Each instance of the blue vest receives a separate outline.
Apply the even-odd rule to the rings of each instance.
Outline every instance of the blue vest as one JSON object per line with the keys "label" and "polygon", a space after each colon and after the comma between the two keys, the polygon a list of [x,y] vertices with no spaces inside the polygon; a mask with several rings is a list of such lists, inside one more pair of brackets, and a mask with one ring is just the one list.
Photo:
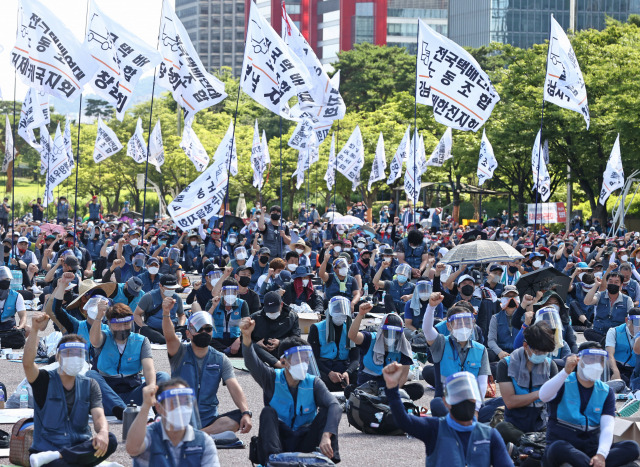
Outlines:
{"label": "blue vest", "polygon": [[[146,320],[146,324],[152,328],[158,330],[162,330],[162,303],[164,296],[159,288],[151,290],[150,294],[152,298],[152,305],[153,307],[150,313],[145,313]],[[174,293],[172,297],[176,300],[176,302],[170,312],[170,318],[175,327],[177,323],[177,314],[178,306],[182,299],[178,295]]]}
{"label": "blue vest", "polygon": [[144,294],[144,292],[142,289],[138,292],[137,296],[134,297],[130,303],[129,300],[125,294],[124,289],[126,285],[125,283],[117,283],[117,293],[113,300],[114,303],[121,303],[129,306],[132,311],[135,311],[140,300]]}
{"label": "blue vest", "polygon": [[217,246],[216,246],[214,241],[210,240],[205,247],[204,256],[208,258],[216,258],[221,256],[221,249]]}
{"label": "blue vest", "polygon": [[[90,327],[85,319],[78,323],[78,327],[75,333],[84,338],[91,348],[90,339]],[[109,329],[108,325],[101,323],[101,330],[106,333]]]}
{"label": "blue vest", "polygon": [[602,334],[606,334],[606,330],[624,323],[628,313],[627,312],[626,301],[630,299],[626,296],[622,295],[622,300],[616,302],[612,310],[611,306],[609,296],[605,289],[600,295],[600,298],[598,302],[595,306],[595,314],[593,324],[593,329]]}
{"label": "blue vest", "polygon": [[343,296],[351,300],[353,299],[354,278],[350,275],[348,273],[345,280],[346,292],[340,292],[340,284],[336,274],[333,272],[331,284],[326,288],[325,293],[325,299],[329,300],[335,296]]}
{"label": "blue vest", "polygon": [[[151,438],[151,442],[147,447],[150,455],[148,465],[155,467],[177,467],[174,462],[172,452],[171,442],[163,439],[162,428],[161,421],[150,424],[147,428]],[[180,458],[179,467],[200,467],[202,464],[202,457],[206,446],[205,439],[206,434],[199,430],[194,429],[195,438],[191,441],[183,443]],[[140,465],[134,457],[134,467]]]}
{"label": "blue vest", "polygon": [[130,334],[122,355],[121,354],[110,330],[105,333],[106,335],[102,350],[98,356],[97,369],[101,372],[110,376],[121,375],[137,375],[142,369],[142,364],[140,356],[141,348],[144,341],[145,337],[139,334]]}
{"label": "blue vest", "polygon": [[422,262],[422,255],[425,253],[426,247],[424,240],[419,247],[414,248],[409,245],[408,237],[402,240],[404,249],[404,256],[405,262],[409,264],[412,268],[419,269]]}
{"label": "blue vest", "polygon": [[[393,279],[393,270],[394,272],[399,263],[397,259],[393,256],[390,266],[384,270],[383,271],[380,278],[381,280],[392,281]],[[378,271],[379,270],[381,266],[383,261],[381,260],[376,263],[376,271]]]}
{"label": "blue vest", "polygon": [[197,359],[190,344],[182,344],[185,349],[185,355],[179,367],[172,373],[172,377],[180,377],[185,380],[188,384],[195,392],[198,403],[199,414],[202,427],[210,425],[218,415],[218,403],[217,393],[221,380],[221,375],[224,359],[224,355],[210,347],[207,354],[204,359],[201,372],[199,370]]}
{"label": "blue vest", "polygon": [[374,362],[373,357],[374,353],[373,350],[376,342],[377,334],[376,332],[371,332],[371,342],[368,350],[363,360],[363,365],[369,372],[378,376],[382,376],[382,368],[392,362],[400,362],[402,353],[398,352],[387,352],[385,358],[384,365],[378,365]]}
{"label": "blue vest", "polygon": [[[506,421],[513,424],[517,428],[525,432],[542,431],[546,425],[546,421],[543,416],[544,406],[539,399],[527,406],[510,409],[505,407],[504,417]],[[510,378],[516,395],[525,395],[539,390],[541,386],[532,386],[531,389],[519,386],[514,378]],[[510,364],[511,356],[507,356],[505,359],[508,367]],[[551,358],[547,358],[547,362],[551,363]]]}
{"label": "blue vest", "polygon": [[259,259],[255,256],[252,266],[255,272],[251,275],[251,279],[249,287],[253,290],[255,290],[259,277],[264,274],[268,273],[269,265],[269,261],[263,268],[259,263]]}
{"label": "blue vest", "polygon": [[630,298],[635,302],[636,300],[637,290],[638,284],[636,280],[631,278],[626,286],[623,285],[621,289],[625,291]]}
{"label": "blue vest", "polygon": [[138,277],[142,280],[143,284],[142,290],[146,293],[151,292],[152,289],[156,288],[159,283],[160,278],[160,274],[156,274],[154,279],[152,282],[150,274],[148,270],[144,270]]}
{"label": "blue vest", "polygon": [[400,285],[396,278],[390,282],[389,292],[388,292],[395,304],[398,304],[404,306],[404,302],[400,298],[405,295],[409,295],[413,293],[415,285],[408,280],[402,285]]}
{"label": "blue vest", "polygon": [[636,358],[627,334],[627,326],[625,322],[615,328],[616,334],[616,342],[614,354],[614,357],[616,361],[621,363],[628,367],[635,367]]}
{"label": "blue vest", "polygon": [[9,292],[3,308],[2,313],[0,316],[0,321],[4,324],[5,322],[9,322],[12,328],[15,324],[16,304],[18,296],[18,292],[15,290],[9,290]]}
{"label": "blue vest", "polygon": [[446,416],[439,419],[438,434],[434,451],[431,455],[427,457],[426,463],[427,467],[438,467],[446,465],[448,467],[489,467],[491,464],[491,445],[490,441],[492,432],[492,428],[488,425],[477,422],[470,436],[466,452],[464,450],[459,437],[453,429],[447,423]]}
{"label": "blue vest", "polygon": [[587,318],[591,319],[591,315],[593,312],[594,306],[592,305],[588,306],[584,304],[584,299],[587,295],[582,288],[582,283],[580,283],[575,285],[575,293],[576,299],[571,301],[576,304],[580,310]]}
{"label": "blue vest", "polygon": [[327,322],[331,319],[329,318],[314,324],[318,331],[320,347],[320,358],[334,360],[337,356],[337,360],[343,361],[347,360],[349,353],[349,349],[346,344],[348,331],[345,323],[343,323],[341,337],[337,346],[335,342],[327,342],[326,338],[327,326],[334,324]]}
{"label": "blue vest", "polygon": [[275,369],[275,378],[274,393],[269,405],[276,410],[279,419],[294,431],[313,422],[317,412],[313,388],[315,376],[307,374],[304,380],[299,382],[297,390],[297,396],[295,404],[287,383],[284,369]]}
{"label": "blue vest", "polygon": [[93,261],[98,260],[100,257],[100,252],[104,243],[100,240],[95,240],[91,239],[86,242],[85,246],[87,250],[90,254]]}
{"label": "blue vest", "polygon": [[88,377],[81,375],[76,375],[74,388],[75,392],[75,401],[69,417],[62,381],[57,370],[49,370],[49,384],[47,390],[47,396],[44,404],[41,409],[38,404],[34,404],[34,421],[33,442],[31,448],[35,451],[55,451],[78,444],[91,438],[92,434],[89,424],[91,381]]}
{"label": "blue vest", "polygon": [[565,379],[564,392],[562,399],[558,405],[556,414],[557,422],[561,425],[577,431],[585,432],[599,429],[603,406],[609,392],[609,387],[603,382],[599,380],[595,381],[592,394],[590,398],[584,413],[580,413],[580,396],[577,377],[575,371]]}
{"label": "blue vest", "polygon": [[506,311],[502,310],[496,315],[497,325],[497,344],[503,351],[512,352],[514,348],[514,341],[519,331],[511,327],[511,318],[506,316]]}
{"label": "blue vest", "polygon": [[[239,325],[242,318],[242,309],[244,302],[244,300],[237,298],[230,312],[229,323],[229,334],[231,338],[236,338],[240,336],[240,330]],[[223,298],[213,312],[213,317],[214,327],[213,338],[220,339],[224,338],[226,326],[226,317],[225,304],[223,303],[224,299]]]}
{"label": "blue vest", "polygon": [[459,371],[467,371],[471,373],[477,378],[481,367],[483,354],[486,348],[481,344],[472,340],[464,363],[460,361],[458,352],[454,348],[451,336],[445,336],[446,340],[443,355],[439,364],[441,377],[443,380],[447,377]]}
{"label": "blue vest", "polygon": [[100,204],[98,203],[90,203],[89,206],[89,214],[91,219],[98,218],[99,218],[100,208]]}

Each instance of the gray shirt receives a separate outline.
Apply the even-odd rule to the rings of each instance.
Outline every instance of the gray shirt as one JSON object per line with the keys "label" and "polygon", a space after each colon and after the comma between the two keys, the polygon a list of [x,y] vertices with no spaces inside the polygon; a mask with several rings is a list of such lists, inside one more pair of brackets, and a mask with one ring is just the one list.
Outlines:
{"label": "gray shirt", "polygon": [[[438,335],[433,343],[429,348],[431,352],[432,358],[434,363],[439,363],[443,358],[445,347],[447,345],[447,340],[444,335],[438,333]],[[487,349],[484,348],[481,360],[481,365],[478,376],[487,375],[491,375],[491,371],[488,356]],[[458,353],[460,361],[464,361],[471,346],[471,341],[467,341],[466,346],[462,349],[454,338],[449,340],[453,343],[454,348]],[[441,376],[442,380],[447,378]]]}
{"label": "gray shirt", "polygon": [[[150,293],[145,293],[142,297],[138,303],[138,307],[142,309],[145,314],[153,310],[154,306],[153,305],[153,300]],[[178,305],[176,313],[179,316],[184,315],[183,302],[181,298],[176,294],[171,297],[176,300],[177,305]]]}
{"label": "gray shirt", "polygon": [[[192,345],[189,343],[182,343],[176,354],[172,356],[169,356],[169,360],[171,372],[172,375],[176,374],[179,370],[186,356],[186,349]],[[232,363],[226,355],[223,354],[223,362],[221,370],[221,377],[223,382],[235,378],[235,374]],[[196,355],[195,357],[199,372],[202,373],[205,358],[198,358]]]}

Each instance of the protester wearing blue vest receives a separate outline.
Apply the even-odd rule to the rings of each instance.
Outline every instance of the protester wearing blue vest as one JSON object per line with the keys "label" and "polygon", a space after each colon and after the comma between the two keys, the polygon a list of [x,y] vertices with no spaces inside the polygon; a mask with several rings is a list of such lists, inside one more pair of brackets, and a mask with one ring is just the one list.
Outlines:
{"label": "protester wearing blue vest", "polygon": [[393,275],[399,263],[396,257],[397,253],[395,253],[391,247],[383,247],[380,252],[380,256],[376,264],[376,270],[379,270],[383,262],[389,263],[389,267],[385,268],[382,273],[380,279],[385,281],[389,281],[393,280]]}
{"label": "protester wearing blue vest", "polygon": [[116,290],[114,295],[110,297],[114,303],[122,303],[129,306],[132,310],[136,309],[138,304],[145,293],[142,289],[143,287],[143,280],[136,276],[132,276],[124,283],[118,283]]}
{"label": "protester wearing blue vest", "polygon": [[312,350],[305,341],[296,336],[285,339],[280,343],[281,364],[279,369],[274,369],[263,364],[255,352],[256,344],[252,344],[252,335],[255,325],[255,320],[247,319],[242,322],[243,348],[243,355],[245,363],[255,381],[260,385],[263,391],[264,408],[261,412],[257,442],[257,458],[249,458],[252,462],[266,465],[269,455],[284,452],[312,452],[319,448],[320,452],[335,462],[339,462],[338,431],[342,410],[336,398],[329,392],[319,376]]}
{"label": "protester wearing blue vest", "polygon": [[416,284],[409,282],[411,271],[410,265],[405,264],[399,264],[395,271],[395,278],[389,281],[380,281],[383,271],[390,267],[391,263],[385,260],[381,265],[373,279],[373,283],[376,288],[384,292],[384,305],[386,310],[392,310],[399,314],[403,313],[406,302],[410,301]]}
{"label": "protester wearing blue vest", "polygon": [[357,385],[361,385],[369,381],[377,382],[379,388],[383,386],[382,367],[394,361],[403,365],[403,378],[400,385],[407,393],[412,400],[419,400],[424,394],[424,387],[418,382],[407,383],[409,369],[413,362],[413,354],[411,347],[404,334],[402,319],[397,315],[392,313],[386,314],[376,332],[359,331],[362,320],[366,314],[374,308],[371,302],[365,302],[360,307],[358,312],[349,329],[348,338],[358,346],[360,353],[360,361],[358,374]]}
{"label": "protester wearing blue vest", "polygon": [[176,293],[176,289],[180,288],[175,276],[171,275],[162,275],[160,281],[159,287],[144,295],[139,301],[134,313],[135,322],[139,329],[140,334],[148,338],[152,343],[166,344],[165,340],[162,334],[162,313],[169,300],[172,304],[169,311],[171,315],[171,319],[175,326],[184,331],[184,326],[186,322],[186,317],[183,308],[182,300]]}
{"label": "protester wearing blue vest", "polygon": [[412,229],[408,231],[407,237],[398,243],[396,248],[398,260],[399,262],[408,264],[411,268],[411,273],[408,279],[421,277],[427,264],[428,258],[427,252],[428,248],[424,240],[424,236],[422,232],[416,229]]}
{"label": "protester wearing blue vest", "polygon": [[258,250],[258,254],[253,256],[253,260],[252,265],[254,271],[251,276],[250,288],[253,290],[256,290],[256,286],[261,275],[268,273],[270,256],[271,254],[269,248],[263,247]]}
{"label": "protester wearing blue vest", "polygon": [[[179,262],[181,253],[178,248],[173,247],[168,250],[166,257],[160,257],[161,264],[160,267],[159,274],[163,276],[166,275],[174,275],[177,279],[177,283],[181,285],[183,274],[182,267]],[[154,256],[159,257],[155,254],[154,252]]]}
{"label": "protester wearing blue vest", "polygon": [[525,341],[523,346],[504,358],[498,363],[496,380],[505,405],[504,421],[495,426],[505,441],[517,445],[524,433],[545,431],[546,423],[546,413],[545,406],[539,399],[538,391],[542,385],[557,374],[558,370],[556,365],[548,355],[555,349],[555,341],[553,331],[546,322],[539,322],[525,329]]}
{"label": "protester wearing blue vest", "polygon": [[[126,444],[127,453],[132,456],[134,467],[219,467],[220,465],[215,444],[212,438],[202,431],[189,424],[193,419],[195,400],[194,392],[182,378],[173,378],[157,385],[148,385],[143,391],[143,401],[138,414],[130,427]],[[153,407],[161,417],[162,420],[146,425]]]}
{"label": "protester wearing blue vest", "polygon": [[312,324],[309,331],[308,341],[313,351],[322,380],[330,391],[341,391],[352,382],[356,380],[357,371],[359,362],[359,350],[347,336],[351,323],[350,302],[344,297],[334,297],[330,301],[325,320]]}
{"label": "protester wearing blue vest", "polygon": [[[486,393],[488,377],[491,373],[487,351],[485,347],[474,339],[475,322],[473,314],[468,312],[467,308],[457,305],[447,309],[447,328],[451,334],[447,336],[438,333],[433,326],[434,312],[436,307],[444,298],[442,294],[435,292],[430,297],[423,323],[423,331],[432,356],[435,369],[436,396],[431,402],[431,409],[434,416],[446,416],[446,408],[442,401],[443,385],[446,378],[459,371],[466,371],[472,373],[477,379],[481,393]],[[479,413],[479,420],[483,422],[490,419],[494,411],[489,407]],[[478,401],[476,410],[480,411],[482,401]]]}
{"label": "protester wearing blue vest", "polygon": [[[424,314],[429,303],[429,299],[432,292],[432,285],[430,281],[423,280],[416,283],[414,291],[411,300],[407,301],[404,308],[404,314],[405,334],[411,334],[417,331],[421,331],[424,318]],[[444,307],[440,303],[435,310],[435,316],[441,319],[444,315]]]}
{"label": "protester wearing blue vest", "polygon": [[632,373],[636,366],[636,355],[633,349],[635,341],[635,337],[640,331],[640,308],[635,307],[630,309],[624,324],[622,324],[608,330],[606,337],[606,341],[605,348],[609,356],[609,368],[611,371],[611,379],[623,379],[628,386]]}
{"label": "protester wearing blue vest", "polygon": [[[177,337],[169,317],[164,318],[163,322],[172,377],[179,377],[185,380],[194,391],[198,407],[200,427],[205,433],[213,435],[228,431],[246,433],[250,431],[252,425],[251,420],[252,413],[248,409],[246,398],[235,376],[231,361],[222,353],[210,347],[213,329],[213,321],[209,312],[199,311],[190,316],[187,326],[187,333],[190,343],[181,343]],[[218,392],[221,382],[226,386],[238,409],[221,414],[218,409]]]}
{"label": "protester wearing blue vest", "polygon": [[250,315],[249,309],[247,303],[238,297],[238,287],[237,282],[233,279],[225,279],[222,285],[220,294],[214,294],[209,311],[213,318],[213,338],[211,344],[215,349],[228,355],[240,356],[241,348],[241,334],[239,326],[241,319]]}
{"label": "protester wearing blue vest", "polygon": [[621,293],[622,277],[619,273],[609,272],[615,267],[615,263],[611,263],[608,268],[606,277],[601,280],[596,278],[596,285],[587,294],[584,300],[584,304],[588,306],[595,305],[593,328],[584,331],[585,339],[593,340],[602,344],[605,340],[607,331],[612,328],[624,323],[629,311],[633,306],[633,301],[627,296]]}
{"label": "protester wearing blue vest", "polygon": [[613,443],[615,409],[615,395],[613,390],[601,380],[607,357],[607,352],[601,349],[601,345],[591,340],[580,344],[578,356],[573,355],[567,358],[565,368],[541,387],[539,391],[539,399],[548,405],[549,416],[547,428],[547,443],[543,461],[543,466],[556,467],[567,463],[573,466],[585,467],[624,466],[633,462],[640,454],[640,449],[635,441],[624,441]]}
{"label": "protester wearing blue vest", "polygon": [[[122,419],[122,414],[127,404],[132,400],[139,406],[142,402],[142,389],[145,385],[155,385],[156,381],[163,381],[169,378],[168,373],[155,371],[149,340],[142,335],[132,333],[133,323],[133,315],[130,309],[124,304],[115,304],[109,308],[102,301],[98,306],[98,313],[92,325],[90,332],[90,341],[95,350],[96,356],[94,362],[96,370],[91,370],[86,374],[97,381],[102,392],[106,414]],[[109,330],[104,332],[101,325],[106,313]],[[167,298],[167,304],[164,308],[162,313],[168,313],[171,304]],[[140,375],[141,371],[145,379],[143,383]]]}
{"label": "protester wearing blue vest", "polygon": [[203,256],[203,263],[208,259],[214,260],[218,266],[224,266],[228,260],[229,255],[226,249],[223,247],[221,237],[221,231],[217,228],[213,228],[211,231],[210,236],[205,239],[205,250]]}
{"label": "protester wearing blue vest", "polygon": [[14,348],[23,348],[25,341],[25,337],[29,335],[30,328],[27,324],[27,316],[26,307],[22,295],[16,290],[10,289],[12,276],[11,272],[7,266],[2,266],[0,269],[0,331],[4,331],[6,338],[10,332],[13,344],[18,346]]}
{"label": "protester wearing blue vest", "polygon": [[477,467],[503,467],[514,466],[504,442],[497,431],[489,426],[478,422],[474,416],[476,404],[482,400],[475,377],[467,372],[459,372],[449,377],[445,389],[445,402],[449,412],[442,418],[408,415],[398,393],[399,383],[403,379],[402,368],[398,363],[394,362],[384,367],[383,374],[386,385],[386,393],[395,423],[410,436],[420,440],[425,444],[426,464],[429,467],[449,466],[456,467],[472,466]]}
{"label": "protester wearing blue vest", "polygon": [[[34,417],[33,440],[31,447],[30,466],[37,467],[44,465],[59,466],[75,465],[82,466],[93,466],[102,462],[117,449],[116,436],[109,432],[102,404],[100,388],[93,380],[80,374],[85,365],[86,355],[86,344],[82,338],[75,334],[64,335],[58,343],[56,359],[59,364],[58,370],[39,369],[35,362],[39,339],[37,334],[46,329],[50,318],[43,313],[36,313],[33,317],[32,324],[34,332],[28,337],[22,362],[26,377],[33,391],[34,405]],[[96,433],[92,434],[88,416],[91,415]]]}
{"label": "protester wearing blue vest", "polygon": [[333,263],[333,272],[327,273],[327,264],[331,256],[330,253],[334,246],[330,246],[324,257],[323,261],[318,271],[318,275],[323,281],[325,285],[325,306],[328,305],[329,300],[334,297],[339,295],[348,298],[351,302],[351,310],[354,311],[356,305],[359,301],[361,294],[358,284],[354,277],[349,274],[349,266],[346,259],[339,257]]}
{"label": "protester wearing blue vest", "polygon": [[147,260],[146,268],[138,277],[142,280],[143,284],[142,290],[147,293],[158,286],[160,282],[160,278],[159,271],[160,261],[156,258],[152,257]]}
{"label": "protester wearing blue vest", "polygon": [[500,311],[492,316],[490,322],[487,343],[490,362],[496,362],[508,356],[514,349],[514,341],[518,333],[519,327],[513,327],[512,322],[512,317],[520,302],[517,288],[512,285],[505,287],[500,300]]}
{"label": "protester wearing blue vest", "polygon": [[620,266],[619,271],[621,275],[623,280],[622,287],[623,292],[631,298],[634,303],[634,306],[638,306],[640,301],[640,285],[636,279],[632,278],[632,268],[631,264],[627,262],[623,262]]}
{"label": "protester wearing blue vest", "polygon": [[100,222],[100,212],[102,208],[102,204],[98,201],[98,197],[94,195],[90,202],[86,203],[86,207],[88,207],[89,211],[89,221],[96,222]]}

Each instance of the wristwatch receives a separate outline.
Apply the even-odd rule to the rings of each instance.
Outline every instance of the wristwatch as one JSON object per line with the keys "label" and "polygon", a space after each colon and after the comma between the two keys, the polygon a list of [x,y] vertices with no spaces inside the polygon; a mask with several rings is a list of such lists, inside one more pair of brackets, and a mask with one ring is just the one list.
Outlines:
{"label": "wristwatch", "polygon": [[247,415],[251,418],[252,418],[252,412],[248,410],[241,413],[242,416]]}

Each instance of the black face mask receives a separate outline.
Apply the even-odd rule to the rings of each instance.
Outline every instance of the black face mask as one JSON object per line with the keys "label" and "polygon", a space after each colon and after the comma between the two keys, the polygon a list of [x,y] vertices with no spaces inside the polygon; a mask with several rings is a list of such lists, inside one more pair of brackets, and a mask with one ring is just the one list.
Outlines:
{"label": "black face mask", "polygon": [[607,286],[607,290],[609,293],[610,294],[614,295],[620,292],[620,286],[616,284],[608,284]]}
{"label": "black face mask", "polygon": [[238,284],[243,287],[247,287],[250,283],[251,279],[251,277],[243,276],[241,276],[238,281]]}
{"label": "black face mask", "polygon": [[566,249],[567,254],[570,255],[573,253],[573,249]]}
{"label": "black face mask", "polygon": [[517,303],[516,302],[513,298],[508,302],[507,307],[508,308],[513,308],[517,307]]}
{"label": "black face mask", "polygon": [[474,290],[474,286],[468,284],[463,286],[460,289],[461,294],[465,295],[466,296],[470,296],[473,294]]}
{"label": "black face mask", "polygon": [[274,212],[273,214],[272,212],[270,216],[273,221],[277,221],[280,220],[281,216],[280,213]]}
{"label": "black face mask", "polygon": [[369,264],[370,262],[370,258],[361,258],[361,262],[364,264]]}
{"label": "black face mask", "polygon": [[269,256],[260,256],[259,258],[259,262],[263,264],[266,264],[269,260]]}
{"label": "black face mask", "polygon": [[450,413],[454,419],[460,422],[467,422],[472,420],[475,414],[475,402],[470,400],[466,400],[451,406]]}
{"label": "black face mask", "polygon": [[120,341],[120,342],[128,340],[129,335],[130,335],[132,330],[128,329],[126,330],[122,330],[112,331],[113,336],[116,341]]}
{"label": "black face mask", "polygon": [[63,299],[66,304],[70,303],[74,298],[74,294],[71,292],[66,292],[64,295]]}
{"label": "black face mask", "polygon": [[192,336],[191,342],[192,341],[193,342],[195,346],[200,348],[204,348],[208,347],[212,339],[212,335],[211,335],[206,332],[203,332]]}
{"label": "black face mask", "polygon": [[4,280],[1,280],[0,283],[0,290],[6,290],[10,288],[11,281],[8,279]]}
{"label": "black face mask", "polygon": [[60,243],[58,242],[54,245],[53,250],[54,252],[58,252],[60,249]]}
{"label": "black face mask", "polygon": [[4,252],[6,253],[10,253],[11,249],[11,247],[6,245],[4,247]]}
{"label": "black face mask", "polygon": [[508,269],[509,273],[514,274],[518,271],[518,267],[516,266],[509,266]]}

